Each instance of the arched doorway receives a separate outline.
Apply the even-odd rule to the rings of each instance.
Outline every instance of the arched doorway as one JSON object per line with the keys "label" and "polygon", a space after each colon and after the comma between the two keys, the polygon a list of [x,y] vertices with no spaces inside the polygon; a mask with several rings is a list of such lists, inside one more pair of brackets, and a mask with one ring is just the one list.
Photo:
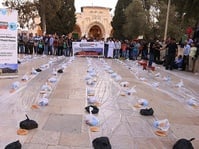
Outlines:
{"label": "arched doorway", "polygon": [[101,28],[97,25],[93,25],[88,32],[88,38],[93,39],[94,39],[98,40],[103,38],[103,34]]}

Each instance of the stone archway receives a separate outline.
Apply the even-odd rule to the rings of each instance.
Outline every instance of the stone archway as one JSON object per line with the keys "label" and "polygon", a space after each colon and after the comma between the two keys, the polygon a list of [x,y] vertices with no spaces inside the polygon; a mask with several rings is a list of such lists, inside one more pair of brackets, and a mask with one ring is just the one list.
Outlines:
{"label": "stone archway", "polygon": [[90,24],[87,31],[87,38],[99,40],[103,38],[104,38],[105,30],[102,24],[98,22],[94,22]]}
{"label": "stone archway", "polygon": [[102,38],[103,36],[102,37],[102,32],[99,26],[97,25],[95,25],[91,27],[88,33],[88,38],[94,39],[98,39],[97,40]]}

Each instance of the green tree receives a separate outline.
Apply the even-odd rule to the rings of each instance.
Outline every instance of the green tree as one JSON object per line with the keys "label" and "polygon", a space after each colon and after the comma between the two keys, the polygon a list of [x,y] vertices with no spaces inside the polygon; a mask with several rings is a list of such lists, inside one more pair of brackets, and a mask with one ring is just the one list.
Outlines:
{"label": "green tree", "polygon": [[180,13],[179,14],[182,16],[185,12],[186,13],[186,17],[185,20],[187,20],[191,18],[195,19],[193,20],[198,20],[199,18],[198,11],[199,13],[199,1],[197,0],[173,0],[172,3],[173,1],[173,5],[174,3],[176,7],[176,11]]}
{"label": "green tree", "polygon": [[139,0],[135,0],[126,8],[125,12],[126,18],[128,18],[123,26],[124,33],[126,38],[130,39],[135,38],[139,35],[144,35],[146,30],[148,30],[147,19],[146,11],[144,10],[143,3]]}
{"label": "green tree", "polygon": [[62,3],[63,5],[63,0],[34,0],[34,2],[37,7],[38,12],[40,17],[41,17],[41,27],[44,33],[46,33],[46,28],[47,30],[48,23],[47,21],[52,19],[54,17],[61,7]]}
{"label": "green tree", "polygon": [[54,33],[56,32],[58,34],[67,34],[73,31],[76,22],[75,13],[74,0],[64,0],[60,7],[59,11],[56,12],[56,15],[53,15],[55,16],[47,19],[47,32],[50,33]]}
{"label": "green tree", "polygon": [[[179,40],[182,34],[182,32],[181,27],[182,23],[178,14],[176,10],[176,9],[175,5],[171,5],[170,8],[169,18],[168,23],[168,28],[167,37],[174,37],[178,40]],[[158,18],[157,16],[158,22],[157,21],[158,27],[158,31],[160,38],[164,39],[163,38],[163,37],[165,29],[166,18],[167,6],[167,2],[161,1],[160,2],[160,12]]]}
{"label": "green tree", "polygon": [[4,0],[3,5],[9,8],[16,9],[18,12],[18,22],[21,28],[25,28],[26,27],[30,28],[30,29],[34,27],[34,18],[38,16],[38,13],[37,8],[35,4],[29,1],[24,1],[8,0]]}
{"label": "green tree", "polygon": [[[171,0],[171,6],[175,6],[175,10],[178,21],[178,26],[182,29],[179,31],[183,34],[185,33],[185,29],[190,26],[194,28],[196,23],[199,22],[199,14],[198,16],[199,8],[199,1],[197,0]],[[160,0],[162,3],[162,1],[167,3],[169,1],[167,0]]]}
{"label": "green tree", "polygon": [[126,22],[127,19],[125,15],[125,10],[132,1],[133,0],[118,0],[117,5],[116,3],[115,13],[113,19],[111,23],[113,30],[113,37],[119,39],[125,39],[123,28],[123,26]]}
{"label": "green tree", "polygon": [[[46,28],[48,32],[51,32],[51,29],[56,30],[54,29],[58,30],[55,32],[60,32],[67,33],[72,30],[76,20],[75,15],[74,0],[36,0],[32,1],[18,0],[19,1],[13,0],[4,0],[3,4],[9,8],[12,8],[18,10],[19,17],[19,21],[21,28],[26,27],[31,28],[30,23],[32,20],[32,28],[34,25],[34,18],[39,16],[41,19],[41,26],[43,33],[46,33]],[[66,31],[62,29],[65,27]]]}
{"label": "green tree", "polygon": [[199,14],[198,16],[199,8],[199,0],[176,0],[172,2],[174,3],[181,19],[181,28],[183,33],[185,33],[185,31],[187,27],[192,27],[195,32],[199,23]]}

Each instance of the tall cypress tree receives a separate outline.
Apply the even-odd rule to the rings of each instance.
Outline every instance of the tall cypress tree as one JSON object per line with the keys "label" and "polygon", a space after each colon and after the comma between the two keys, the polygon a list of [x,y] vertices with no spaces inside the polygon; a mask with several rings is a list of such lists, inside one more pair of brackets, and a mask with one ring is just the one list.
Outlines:
{"label": "tall cypress tree", "polygon": [[149,25],[147,21],[146,13],[143,7],[143,3],[139,0],[135,0],[126,8],[125,15],[129,17],[128,18],[126,22],[123,26],[125,36],[127,39],[131,39],[136,38],[140,35],[145,35],[145,33],[149,27]]}
{"label": "tall cypress tree", "polygon": [[58,34],[67,34],[73,31],[76,21],[75,13],[74,0],[63,0],[63,3],[62,3],[60,8],[52,18],[48,18],[46,24],[47,22],[47,33],[54,33],[56,32]]}
{"label": "tall cypress tree", "polygon": [[113,37],[119,39],[125,39],[125,37],[123,33],[124,33],[123,26],[126,22],[125,10],[132,1],[133,0],[118,0],[117,4],[116,5],[115,13],[113,19],[111,23],[113,30]]}

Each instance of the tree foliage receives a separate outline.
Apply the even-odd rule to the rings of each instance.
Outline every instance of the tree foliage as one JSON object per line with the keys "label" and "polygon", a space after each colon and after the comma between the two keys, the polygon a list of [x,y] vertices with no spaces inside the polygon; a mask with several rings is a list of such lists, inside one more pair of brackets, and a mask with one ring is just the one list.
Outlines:
{"label": "tree foliage", "polygon": [[143,3],[139,0],[135,0],[126,8],[125,12],[126,18],[128,18],[125,23],[123,27],[124,33],[125,33],[125,37],[129,39],[136,38],[140,35],[144,35],[148,27],[147,22],[147,16],[143,6]]}
{"label": "tree foliage", "polygon": [[118,0],[117,5],[116,3],[115,14],[111,23],[113,30],[113,37],[119,39],[124,39],[125,37],[123,29],[123,25],[125,24],[127,19],[125,15],[125,10],[132,1],[133,0]]}
{"label": "tree foliage", "polygon": [[22,1],[18,0],[5,0],[2,4],[7,7],[9,8],[16,9],[18,12],[18,22],[21,28],[26,28],[24,27],[33,28],[35,23],[34,21],[34,18],[38,16],[37,8],[35,4],[29,1],[21,0]]}
{"label": "tree foliage", "polygon": [[182,15],[185,13],[186,13],[186,17],[185,20],[187,20],[191,18],[196,19],[194,20],[198,20],[199,18],[198,11],[199,13],[199,1],[197,0],[173,0],[172,3],[175,4],[176,8],[176,11],[180,12],[178,13]]}
{"label": "tree foliage", "polygon": [[61,4],[61,6],[57,12],[56,12],[54,16],[48,17],[47,18],[47,32],[50,33],[54,33],[56,32],[58,34],[67,34],[73,31],[76,22],[75,13],[74,0],[63,0]]}
{"label": "tree foliage", "polygon": [[50,24],[49,20],[50,20],[54,17],[61,7],[61,5],[63,1],[64,0],[35,0],[34,2],[37,6],[38,11],[39,15],[41,18],[41,27],[44,33],[46,33],[47,26],[50,25],[49,22]]}
{"label": "tree foliage", "polygon": [[[178,39],[178,37],[181,37],[181,27],[182,23],[177,14],[176,9],[174,5],[171,5],[170,8],[169,14],[168,27],[167,36],[174,37]],[[157,26],[158,24],[157,34],[159,38],[163,39],[164,31],[165,31],[166,17],[167,10],[168,6],[167,8],[167,3],[162,1],[159,6],[160,6],[160,12],[157,18],[158,19]]]}
{"label": "tree foliage", "polygon": [[[177,25],[180,25],[181,29],[181,30],[184,34],[184,30],[188,27],[190,27],[194,28],[196,23],[199,22],[199,14],[198,16],[199,8],[199,0],[171,0],[171,5],[174,6],[175,6],[175,11],[176,11],[178,16],[178,20],[182,21],[180,22],[182,23]],[[168,0],[160,0],[158,1],[162,1],[167,3]]]}
{"label": "tree foliage", "polygon": [[[8,8],[12,8],[18,10],[20,27],[24,28],[25,27],[32,28],[30,27],[34,28],[34,23],[35,25],[34,19],[39,16],[41,19],[41,27],[44,33],[46,33],[46,28],[48,32],[52,32],[51,29],[54,31],[57,30],[56,32],[63,33],[67,33],[71,32],[73,27],[74,27],[76,18],[75,17],[75,13],[74,0],[36,0],[32,1],[26,0],[4,0],[3,6],[4,5],[8,7]],[[32,20],[32,25],[31,23]]]}
{"label": "tree foliage", "polygon": [[[128,6],[125,0],[118,0],[115,11],[115,15],[113,18],[112,25],[114,33],[113,32],[114,37],[119,38],[119,39],[132,36],[133,37],[139,34],[144,33],[145,37],[150,38],[154,38],[156,37],[162,39],[164,34],[165,30],[166,15],[168,6],[168,0],[137,0],[143,5],[137,6],[140,9],[138,10],[135,8],[137,4],[134,4],[135,0],[132,0],[131,4],[129,0]],[[199,14],[198,16],[199,8],[199,0],[171,0],[170,12],[169,16],[168,29],[167,36],[172,36],[177,38],[177,39],[181,37],[185,32],[186,28],[190,26],[193,27],[195,26],[196,22],[199,22]],[[139,24],[145,24],[145,28],[141,25]],[[139,16],[136,20],[136,15]],[[146,19],[143,19],[145,15]],[[124,10],[124,6],[126,6]],[[141,9],[144,8],[144,12],[143,9]]]}

